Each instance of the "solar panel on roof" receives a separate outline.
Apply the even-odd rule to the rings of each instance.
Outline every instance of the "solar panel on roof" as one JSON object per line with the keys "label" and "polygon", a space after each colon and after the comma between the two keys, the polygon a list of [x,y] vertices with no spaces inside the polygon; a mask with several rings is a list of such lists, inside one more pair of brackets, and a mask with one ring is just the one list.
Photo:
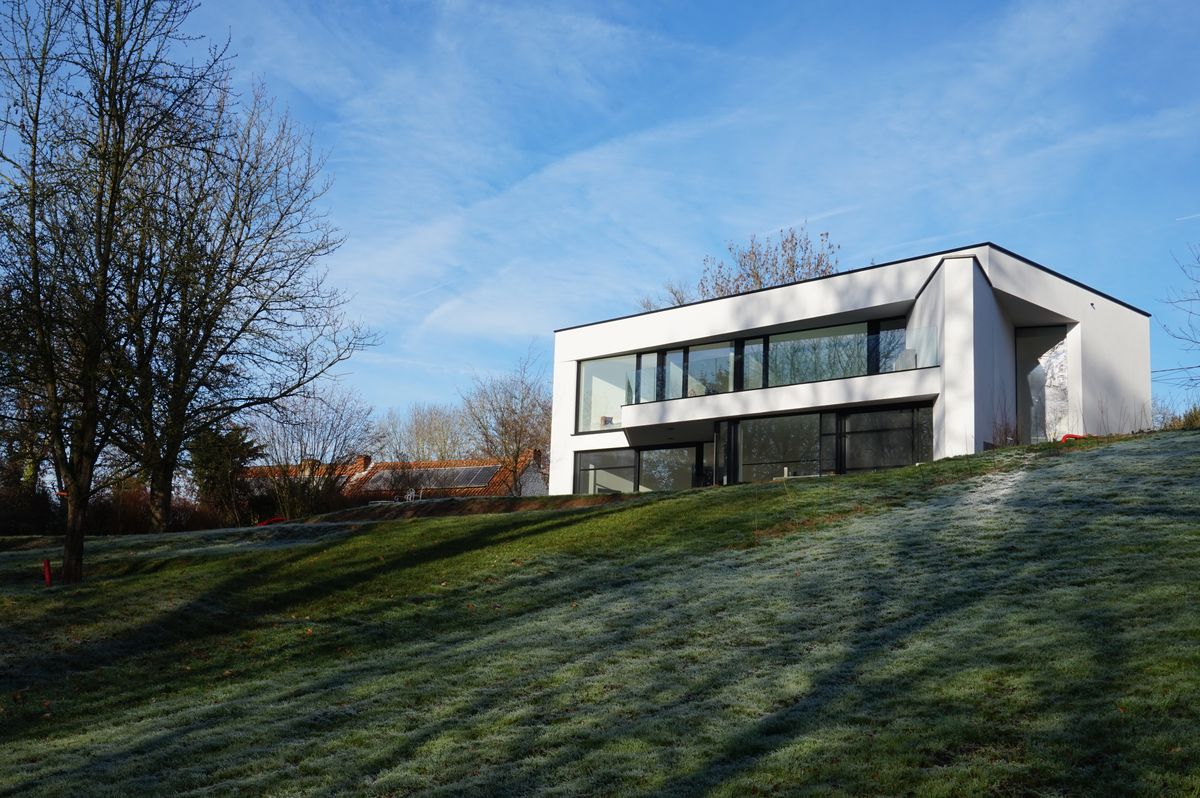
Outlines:
{"label": "solar panel on roof", "polygon": [[498,471],[499,466],[480,466],[473,475],[473,480],[468,487],[484,487],[488,485]]}
{"label": "solar panel on roof", "polygon": [[455,477],[454,487],[466,487],[473,486],[476,477],[481,469],[478,467],[464,467],[457,470]]}
{"label": "solar panel on roof", "polygon": [[378,473],[371,477],[363,488],[370,491],[382,491],[391,490],[402,485],[411,484],[415,478],[415,474],[411,471],[403,469],[381,469]]}
{"label": "solar panel on roof", "polygon": [[411,469],[401,468],[381,469],[364,484],[364,491],[382,491],[393,490],[400,486],[419,485],[426,488],[441,489],[475,488],[487,486],[499,470],[499,466],[457,466]]}

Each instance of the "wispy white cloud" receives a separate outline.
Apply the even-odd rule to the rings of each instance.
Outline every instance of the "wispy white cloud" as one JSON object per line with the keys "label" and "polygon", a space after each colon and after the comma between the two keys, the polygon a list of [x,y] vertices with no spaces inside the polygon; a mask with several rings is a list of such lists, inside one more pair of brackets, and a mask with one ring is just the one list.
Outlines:
{"label": "wispy white cloud", "polygon": [[845,266],[994,236],[998,229],[1024,241],[1035,228],[1053,235],[1096,199],[1095,178],[1161,147],[1186,153],[1200,126],[1200,91],[1119,91],[1122,75],[1106,71],[1132,53],[1126,40],[1140,30],[1160,33],[1175,8],[1115,2],[1021,2],[951,15],[930,7],[931,27],[913,47],[855,51],[855,29],[823,29],[823,41],[799,47],[795,35],[688,37],[631,8],[618,21],[602,7],[443,3],[339,6],[266,0],[251,9],[254,33],[233,45],[314,123],[337,177],[331,207],[350,240],[331,262],[332,271],[356,296],[355,310],[390,333],[386,346],[364,361],[380,369],[379,381],[412,385],[414,369],[443,390],[454,375],[434,366],[477,358],[490,365],[522,350],[532,336],[548,344],[550,329],[631,311],[636,298],[671,278],[693,274],[702,257],[751,234],[768,235],[805,221],[842,243]]}

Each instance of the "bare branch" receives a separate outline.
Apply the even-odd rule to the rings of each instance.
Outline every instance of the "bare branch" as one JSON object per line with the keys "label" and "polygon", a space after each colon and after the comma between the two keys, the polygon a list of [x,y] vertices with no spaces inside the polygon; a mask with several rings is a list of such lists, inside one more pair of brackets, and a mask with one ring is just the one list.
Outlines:
{"label": "bare branch", "polygon": [[814,243],[803,223],[799,230],[792,228],[781,230],[777,243],[768,238],[761,242],[753,234],[745,246],[729,243],[728,248],[731,264],[710,256],[704,258],[702,273],[693,289],[680,282],[667,282],[661,295],[642,297],[638,305],[646,311],[682,305],[701,300],[723,297],[829,275],[838,271],[838,245],[831,244],[828,233],[821,233]]}
{"label": "bare branch", "polygon": [[476,376],[471,389],[462,396],[464,412],[474,444],[481,454],[498,461],[508,468],[510,494],[520,495],[523,489],[522,468],[527,466],[532,452],[548,451],[551,410],[551,394],[544,369],[532,353],[528,353],[510,373],[498,376]]}

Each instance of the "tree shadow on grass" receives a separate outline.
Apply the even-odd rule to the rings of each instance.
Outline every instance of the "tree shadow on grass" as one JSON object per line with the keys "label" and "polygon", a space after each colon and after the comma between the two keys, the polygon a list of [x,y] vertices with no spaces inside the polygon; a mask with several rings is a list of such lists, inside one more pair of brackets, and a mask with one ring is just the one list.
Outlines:
{"label": "tree shadow on grass", "polygon": [[[1049,658],[1060,648],[1083,645],[1082,663],[1037,686],[1031,708],[1057,717],[1030,730],[973,725],[974,741],[964,746],[933,740],[919,728],[911,730],[912,774],[904,784],[882,785],[882,789],[913,789],[924,777],[932,781],[947,777],[945,766],[978,746],[1008,735],[1027,751],[1028,758],[1006,784],[994,782],[989,787],[1000,792],[1040,789],[1131,794],[1154,788],[1144,783],[1144,770],[1162,767],[1162,756],[1142,757],[1142,768],[1126,763],[1131,743],[1113,703],[1134,677],[1127,669],[1119,605],[1121,584],[1091,583],[1096,576],[1074,566],[1071,556],[1100,554],[1086,541],[1087,525],[1083,520],[1053,531],[1045,528],[1019,489],[992,509],[1007,526],[985,552],[955,560],[951,571],[926,570],[917,583],[896,590],[896,575],[910,570],[917,554],[929,548],[928,529],[896,531],[898,569],[873,571],[873,585],[862,591],[859,623],[845,657],[817,674],[804,696],[730,735],[717,756],[654,789],[655,794],[691,795],[725,786],[732,795],[753,785],[746,780],[782,751],[803,740],[817,738],[824,729],[847,721],[837,713],[849,706],[866,715],[894,704],[898,693],[921,690],[947,674],[941,665],[903,672],[903,678],[881,679],[874,673],[885,660],[926,631],[972,611],[998,596],[1035,602],[1045,594],[1044,611],[1061,614],[1042,620],[1052,633],[1035,651]],[[1006,668],[1003,652],[946,649],[941,654],[964,668]],[[934,598],[934,607],[929,611],[913,606],[892,621],[885,617],[880,597],[900,593]],[[1066,491],[1055,500],[1104,518],[1116,505]],[[981,527],[979,520],[946,518],[946,525],[964,524],[969,531]],[[851,745],[833,758],[862,756],[865,748]],[[1055,482],[1054,472],[1031,472],[1030,478]],[[861,781],[847,787],[853,792],[881,788]],[[1009,663],[1016,672],[1031,663]],[[961,712],[962,707],[946,706],[947,712]],[[976,634],[958,634],[969,642]]]}
{"label": "tree shadow on grass", "polygon": [[[218,662],[198,666],[217,695],[183,692],[154,698],[158,687],[133,688],[104,718],[125,734],[98,747],[83,738],[87,720],[79,719],[56,750],[72,752],[71,762],[38,762],[14,793],[42,781],[81,789],[104,780],[161,793],[271,791],[316,794],[747,793],[751,787],[897,793],[936,789],[963,792],[1132,792],[1145,783],[1145,770],[1179,771],[1180,763],[1146,753],[1121,726],[1125,717],[1102,706],[1133,681],[1127,611],[1119,602],[1121,553],[1129,535],[1103,536],[1069,514],[1051,524],[1038,514],[1046,498],[1068,500],[1069,472],[1055,467],[1033,473],[1020,485],[947,494],[921,506],[743,550],[650,553],[629,561],[554,554],[488,579],[447,589],[414,620],[410,595],[371,603],[373,616],[304,639],[298,621],[296,643],[223,685]],[[245,606],[270,617],[319,595],[336,595],[387,573],[364,552],[327,580],[276,596],[246,596]],[[535,530],[487,527],[478,541],[523,540]],[[283,574],[308,552],[291,553],[261,570],[263,578]],[[416,547],[427,563],[455,556],[436,540]],[[199,635],[201,642],[228,638],[216,627]],[[866,762],[884,758],[877,781]],[[205,595],[219,606],[221,584]],[[137,773],[158,773],[150,784]]]}
{"label": "tree shadow on grass", "polygon": [[[311,545],[275,551],[264,562],[262,557],[234,558],[229,574],[198,594],[157,616],[139,619],[122,631],[77,645],[60,654],[39,643],[70,617],[57,619],[38,616],[4,624],[3,637],[12,643],[0,677],[0,692],[31,692],[98,668],[121,668],[123,661],[183,644],[198,649],[240,630],[250,630],[260,625],[263,617],[283,613],[296,605],[311,605],[333,596],[348,595],[379,578],[504,544],[546,535],[583,519],[596,520],[620,511],[619,504],[568,513],[548,513],[534,520],[497,516],[478,524],[465,534],[411,546],[397,558],[379,558],[371,551],[354,553],[352,561],[331,552],[331,571],[319,579],[289,577],[287,572],[313,556],[315,548],[338,543],[327,531],[315,527],[316,536]],[[122,576],[144,575],[179,566],[166,557],[123,562],[119,567]],[[357,534],[383,534],[367,524],[354,524],[338,539],[345,541]],[[393,601],[376,604],[380,610],[410,606],[411,596],[401,596]],[[141,697],[135,684],[117,700],[136,700]],[[103,591],[106,586],[103,577],[85,586],[87,591]],[[89,608],[84,615],[92,617],[112,611],[102,605]],[[420,618],[409,632],[420,633]],[[270,589],[279,584],[290,585],[285,590]],[[7,729],[16,733],[19,723]]]}

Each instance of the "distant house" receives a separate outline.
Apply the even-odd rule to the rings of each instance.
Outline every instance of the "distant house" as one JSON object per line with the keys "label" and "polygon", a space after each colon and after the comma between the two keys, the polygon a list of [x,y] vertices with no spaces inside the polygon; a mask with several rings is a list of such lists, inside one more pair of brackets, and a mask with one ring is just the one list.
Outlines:
{"label": "distant house", "polygon": [[[453,460],[404,462],[396,461],[374,462],[370,456],[362,455],[345,464],[324,464],[314,461],[285,466],[257,466],[247,469],[246,478],[253,488],[265,491],[272,480],[280,479],[325,481],[331,483],[344,498],[351,501],[407,500],[455,497],[505,496],[518,492],[527,496],[547,494],[547,482],[543,467],[543,456],[539,450],[528,450],[522,454],[515,471],[510,464],[483,458]],[[520,491],[513,491],[515,483]]]}
{"label": "distant house", "polygon": [[646,491],[886,468],[976,452],[993,446],[1056,439],[1067,433],[1120,433],[1147,427],[1150,421],[1149,314],[994,244],[985,243],[756,291],[556,331],[550,485],[552,494]]}
{"label": "distant house", "polygon": [[[374,500],[457,497],[501,496],[516,493],[527,496],[547,495],[547,481],[543,469],[543,454],[537,450],[528,450],[522,454],[517,466],[515,480],[512,465],[489,459],[467,459],[457,460],[372,463],[365,457],[367,468],[347,485],[346,494]],[[514,483],[519,486],[519,491],[513,490]]]}

